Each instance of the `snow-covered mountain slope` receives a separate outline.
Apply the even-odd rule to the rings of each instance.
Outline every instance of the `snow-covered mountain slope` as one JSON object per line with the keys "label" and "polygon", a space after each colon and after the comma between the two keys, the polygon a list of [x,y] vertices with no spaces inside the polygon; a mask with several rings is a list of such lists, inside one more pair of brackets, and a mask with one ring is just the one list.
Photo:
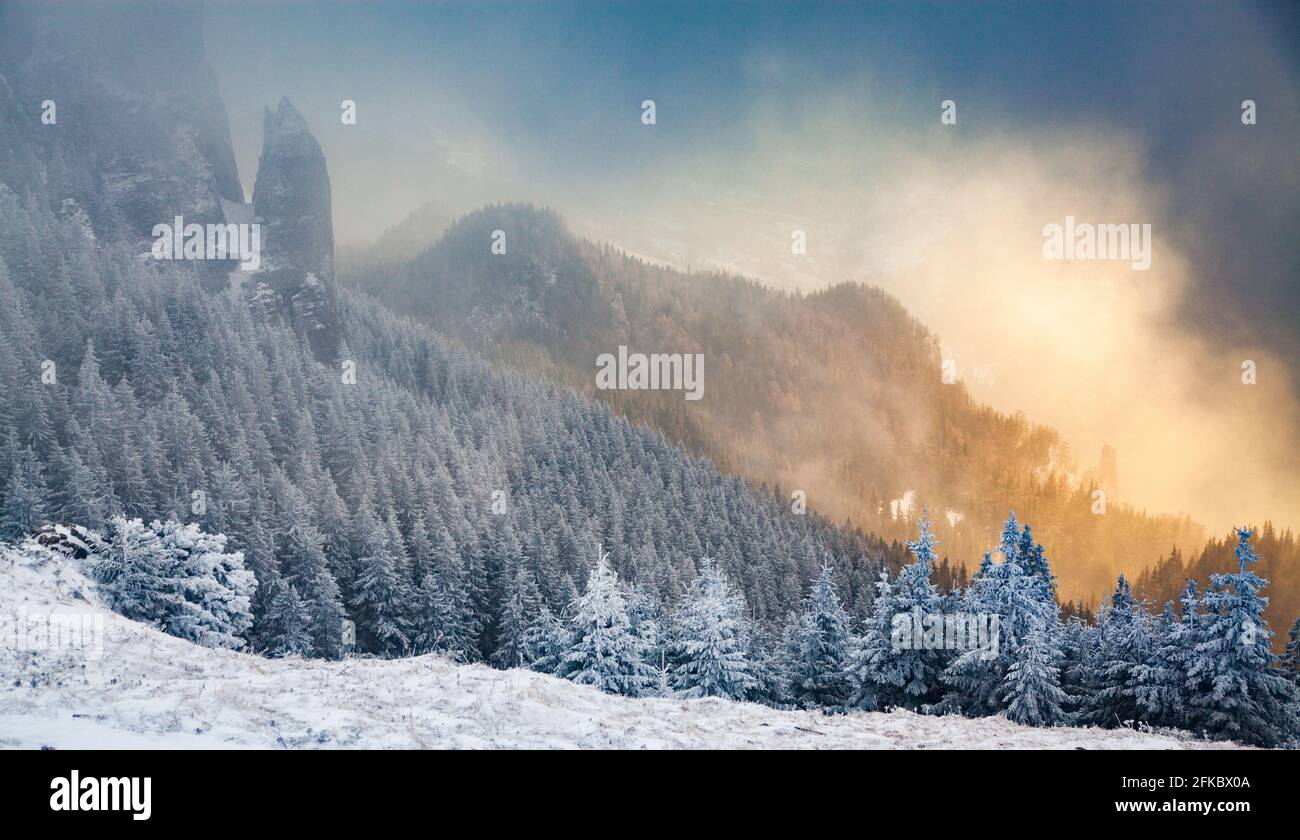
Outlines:
{"label": "snow-covered mountain slope", "polygon": [[[922,716],[904,712],[830,716],[714,700],[626,699],[527,671],[456,665],[433,656],[396,660],[352,659],[339,662],[279,660],[201,647],[116,615],[103,606],[72,560],[46,550],[0,551],[0,747],[113,748],[350,747],[387,748],[1078,748],[1097,749],[1225,747],[1176,734],[1067,728],[1034,730],[997,719]],[[16,621],[31,631],[33,619],[54,614],[103,631],[82,646],[53,649],[38,637],[15,634]]]}

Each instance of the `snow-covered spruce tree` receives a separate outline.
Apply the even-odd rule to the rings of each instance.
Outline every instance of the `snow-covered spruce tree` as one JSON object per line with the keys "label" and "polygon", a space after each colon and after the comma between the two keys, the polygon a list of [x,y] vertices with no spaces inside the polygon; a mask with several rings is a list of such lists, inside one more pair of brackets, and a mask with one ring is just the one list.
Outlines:
{"label": "snow-covered spruce tree", "polygon": [[669,676],[672,689],[684,697],[721,697],[742,701],[748,699],[759,686],[747,657],[744,602],[714,561],[706,557],[701,560],[699,576],[690,585],[674,619],[673,640],[669,648]]}
{"label": "snow-covered spruce tree", "polygon": [[244,648],[253,621],[251,603],[257,584],[254,574],[245,568],[242,552],[226,553],[227,537],[223,534],[204,533],[196,523],[185,524],[169,521],[164,523],[154,522],[150,527],[157,532],[164,550],[174,558],[173,570],[181,599],[177,609],[163,619],[163,627],[168,633],[209,647]]}
{"label": "snow-covered spruce tree", "polygon": [[796,615],[789,639],[791,646],[787,655],[787,685],[792,702],[801,708],[840,711],[846,707],[851,693],[850,677],[847,671],[850,640],[847,615],[837,594],[830,565],[824,562],[819,576],[812,589],[805,598],[803,611]]}
{"label": "snow-covered spruce tree", "polygon": [[[63,451],[58,484],[60,488],[55,517],[58,521],[76,523],[91,530],[102,531],[111,512],[112,497],[101,474],[96,472],[85,460],[75,447],[71,446]],[[81,437],[81,432],[76,427],[76,420],[69,420],[69,436]],[[0,533],[4,530],[0,525]]]}
{"label": "snow-covered spruce tree", "polygon": [[1036,726],[1054,726],[1067,722],[1063,706],[1068,696],[1060,687],[1060,666],[1062,652],[1056,640],[1041,620],[1035,619],[1026,637],[1017,647],[1015,658],[1006,672],[1004,694],[1007,718],[1018,723]]}
{"label": "snow-covered spruce tree", "polygon": [[486,533],[479,533],[474,538],[466,540],[464,547],[458,550],[461,571],[460,578],[468,607],[467,626],[474,628],[475,648],[464,652],[467,661],[487,661],[493,651],[496,619],[495,611],[497,602],[494,598],[494,589],[497,583],[496,576],[492,570],[491,543]]}
{"label": "snow-covered spruce tree", "polygon": [[277,579],[269,584],[275,593],[270,600],[266,618],[270,631],[266,653],[272,657],[295,656],[309,656],[314,648],[310,628],[312,618],[306,604],[299,595],[292,583],[281,579]]}
{"label": "snow-covered spruce tree", "polygon": [[[906,544],[915,561],[904,568],[891,586],[883,573],[877,588],[877,600],[863,638],[856,645],[857,650],[849,669],[853,679],[855,705],[859,708],[887,709],[898,706],[916,711],[940,700],[942,674],[949,656],[942,646],[916,648],[913,643],[918,634],[912,626],[914,622],[942,621],[943,599],[931,581],[931,574],[937,560],[934,549],[935,542],[927,512],[920,521],[918,538]],[[895,651],[895,623],[904,617],[910,630],[904,643]]]}
{"label": "snow-covered spruce tree", "polygon": [[1285,652],[1280,661],[1281,666],[1285,674],[1289,675],[1293,682],[1300,686],[1300,618],[1297,619],[1290,628],[1288,641],[1285,648]]}
{"label": "snow-covered spruce tree", "polygon": [[[401,528],[397,521],[396,511],[390,508],[383,524],[386,534],[386,543],[392,556],[395,569],[400,580],[404,592],[409,596],[412,580],[411,563]],[[408,628],[412,622],[411,602],[408,596],[404,618]]]}
{"label": "snow-covered spruce tree", "polygon": [[413,655],[421,655],[439,650],[439,644],[442,639],[444,620],[442,595],[437,581],[432,574],[427,574],[412,591],[414,621],[411,629]]}
{"label": "snow-covered spruce tree", "polygon": [[506,582],[503,601],[498,619],[497,646],[490,661],[493,666],[503,669],[522,667],[529,662],[526,642],[527,632],[540,613],[542,602],[539,590],[531,572],[522,562],[517,561]]}
{"label": "snow-covered spruce tree", "polygon": [[1211,584],[1203,599],[1206,613],[1186,670],[1192,694],[1188,699],[1199,726],[1211,737],[1236,740],[1260,746],[1278,747],[1296,739],[1298,730],[1295,685],[1277,666],[1277,658],[1270,649],[1271,632],[1262,616],[1269,600],[1258,593],[1268,583],[1254,574],[1250,567],[1259,559],[1250,543],[1254,530],[1242,527],[1236,530],[1238,543],[1234,552],[1239,565],[1236,573],[1211,575]]}
{"label": "snow-covered spruce tree", "polygon": [[1167,601],[1160,617],[1153,623],[1150,649],[1146,660],[1133,670],[1137,680],[1136,693],[1137,700],[1144,713],[1144,719],[1153,726],[1184,727],[1186,715],[1184,708],[1186,676],[1183,659],[1184,649],[1179,632],[1179,623],[1174,613],[1173,603]]}
{"label": "snow-covered spruce tree", "polygon": [[1017,518],[1014,511],[1010,511],[999,538],[999,545],[997,551],[1003,558],[1003,564],[1016,563],[1019,559],[1020,548],[1022,541],[1022,532]]}
{"label": "snow-covered spruce tree", "polygon": [[432,569],[433,544],[428,532],[424,515],[417,510],[412,516],[407,538],[410,560],[410,581],[413,586],[419,586]]}
{"label": "snow-covered spruce tree", "polygon": [[253,620],[251,605],[257,586],[255,576],[244,567],[242,552],[226,552],[226,535],[204,533],[197,524],[155,521],[147,525],[139,520],[116,516],[107,523],[104,533],[90,535],[88,561],[91,574],[114,610],[130,618],[155,624],[166,632],[210,647],[244,648]]}
{"label": "snow-covered spruce tree", "polygon": [[180,610],[182,599],[179,580],[175,572],[176,556],[164,546],[158,533],[140,520],[116,516],[108,522],[103,535],[91,535],[90,572],[112,609],[125,617],[162,626],[167,619]]}
{"label": "snow-covered spruce tree", "polygon": [[1041,545],[1033,543],[1030,526],[1025,524],[1014,562],[1003,565],[1003,584],[998,593],[1000,646],[1014,654],[1018,645],[1022,643],[1036,624],[1041,623],[1044,632],[1054,639],[1059,631],[1059,607],[1055,599],[1055,583]]}
{"label": "snow-covered spruce tree", "polygon": [[7,481],[0,488],[0,537],[14,541],[22,540],[48,521],[48,494],[42,476],[41,466],[30,446],[19,446],[15,433],[10,431],[4,459],[10,473]]}
{"label": "snow-covered spruce tree", "polygon": [[774,650],[773,663],[777,673],[780,702],[783,707],[793,707],[795,703],[790,679],[794,671],[794,664],[799,655],[801,629],[800,612],[790,611],[785,616],[780,637]]}
{"label": "snow-covered spruce tree", "polygon": [[[930,580],[938,559],[935,554],[935,537],[930,528],[930,514],[929,510],[920,522],[920,532],[916,540],[909,542],[906,547],[916,559],[901,570],[893,589],[894,610],[910,613],[915,623],[918,615],[939,617],[943,612],[943,598]],[[937,648],[918,650],[901,650],[887,661],[882,672],[884,683],[898,687],[900,693],[894,705],[916,710],[939,700],[942,688],[941,678],[949,660],[948,650]]]}
{"label": "snow-covered spruce tree", "polygon": [[1135,602],[1130,584],[1121,574],[1104,615],[1099,615],[1099,640],[1097,654],[1089,681],[1091,689],[1087,704],[1080,717],[1082,722],[1109,728],[1131,725],[1146,720],[1145,709],[1138,699],[1138,669],[1150,656],[1150,619],[1142,605]]}
{"label": "snow-covered spruce tree", "polygon": [[[951,688],[945,695],[941,708],[945,712],[960,712],[968,716],[984,716],[996,714],[1002,709],[1005,673],[1010,664],[1010,657],[1000,640],[998,657],[990,659],[985,651],[973,648],[957,655],[944,672],[943,682]],[[961,610],[964,615],[999,615],[999,633],[1007,573],[1013,561],[994,564],[987,552],[979,569],[961,598]]]}
{"label": "snow-covered spruce tree", "polygon": [[746,622],[746,654],[756,686],[750,693],[750,701],[776,708],[782,707],[785,703],[785,684],[773,651],[774,645],[772,640],[760,624],[751,620]]}
{"label": "snow-covered spruce tree", "polygon": [[342,625],[347,615],[341,596],[339,585],[324,561],[303,567],[295,577],[295,582],[302,590],[311,618],[311,633],[313,640],[313,652],[315,656],[331,659],[338,659],[343,655],[342,636]]}
{"label": "snow-covered spruce tree", "polygon": [[494,522],[491,528],[480,535],[480,559],[484,584],[478,607],[482,616],[481,653],[488,662],[494,662],[503,645],[508,650],[513,643],[516,653],[523,631],[517,628],[514,640],[502,640],[500,620],[514,587],[515,570],[524,563],[522,546],[509,519],[502,517],[500,522]]}
{"label": "snow-covered spruce tree", "polygon": [[998,551],[1004,556],[1003,562],[995,564],[988,553],[961,600],[963,613],[968,616],[989,615],[990,632],[993,615],[998,619],[996,653],[975,645],[957,656],[944,671],[943,681],[952,688],[936,708],[945,711],[959,711],[972,716],[992,715],[1007,710],[1009,705],[1007,673],[1017,660],[1020,648],[1036,625],[1040,624],[1051,645],[1059,647],[1059,608],[1055,600],[1050,569],[1040,547],[1033,543],[1028,525],[1020,532],[1013,512],[1005,523]]}
{"label": "snow-covered spruce tree", "polygon": [[477,658],[479,625],[458,549],[447,528],[439,528],[433,546],[432,570],[420,583],[417,606],[416,653],[442,653],[458,662],[472,662]]}
{"label": "snow-covered spruce tree", "polygon": [[876,594],[871,614],[866,621],[862,635],[852,640],[848,670],[852,691],[849,702],[851,708],[869,711],[883,710],[891,705],[890,697],[897,694],[898,686],[885,684],[883,674],[884,664],[892,654],[892,639],[893,619],[897,612],[894,605],[893,588],[887,568],[881,568],[876,585]]}
{"label": "snow-covered spruce tree", "polygon": [[661,600],[640,586],[633,586],[626,595],[629,624],[632,631],[642,642],[643,656],[647,664],[655,674],[655,685],[652,693],[657,696],[669,696],[673,693],[670,685],[668,655],[672,639],[672,621]]}
{"label": "snow-covered spruce tree", "polygon": [[360,519],[358,539],[362,552],[357,562],[360,569],[354,582],[354,594],[350,605],[357,611],[359,640],[370,651],[390,656],[402,655],[407,652],[410,642],[406,608],[410,600],[409,590],[397,568],[396,559],[390,547],[387,529],[371,515],[363,515]]}
{"label": "snow-covered spruce tree", "polygon": [[1060,641],[1062,653],[1060,684],[1067,697],[1063,705],[1068,721],[1073,722],[1084,705],[1089,692],[1088,683],[1089,670],[1093,667],[1097,645],[1097,629],[1075,614],[1062,623]]}
{"label": "snow-covered spruce tree", "polygon": [[1177,625],[1172,632],[1176,646],[1173,652],[1178,670],[1180,703],[1178,727],[1195,732],[1203,731],[1200,711],[1189,701],[1196,689],[1196,680],[1190,676],[1189,669],[1204,628],[1205,621],[1197,581],[1193,579],[1188,579],[1180,597],[1181,614]]}
{"label": "snow-covered spruce tree", "polygon": [[1025,523],[1017,547],[1017,560],[1024,573],[1034,577],[1038,586],[1042,587],[1042,599],[1055,601],[1057,587],[1042,545],[1035,542],[1032,535],[1031,526]]}
{"label": "snow-covered spruce tree", "polygon": [[557,675],[577,683],[596,687],[606,692],[628,696],[641,696],[654,685],[654,673],[644,660],[643,641],[632,632],[623,595],[616,576],[608,562],[608,553],[598,549],[598,561],[588,576],[586,592],[572,604],[570,626],[571,642],[562,659]]}
{"label": "snow-covered spruce tree", "polygon": [[257,519],[253,519],[243,544],[246,562],[256,575],[259,584],[252,603],[254,622],[251,632],[250,647],[258,651],[267,649],[272,631],[266,617],[273,595],[271,584],[281,577],[276,563],[274,541],[269,530]]}
{"label": "snow-covered spruce tree", "polygon": [[571,635],[563,622],[554,615],[547,606],[542,606],[539,615],[524,634],[524,650],[527,663],[530,668],[541,673],[554,675],[559,671],[564,655],[572,643]]}

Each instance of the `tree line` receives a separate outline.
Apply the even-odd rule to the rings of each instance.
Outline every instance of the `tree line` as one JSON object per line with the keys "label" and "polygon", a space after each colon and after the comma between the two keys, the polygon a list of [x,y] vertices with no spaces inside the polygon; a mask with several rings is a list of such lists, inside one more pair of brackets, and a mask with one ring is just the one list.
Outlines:
{"label": "tree line", "polygon": [[[602,554],[583,594],[560,619],[543,609],[522,637],[523,662],[534,669],[624,695],[715,696],[770,705],[828,711],[908,709],[931,714],[998,715],[1031,726],[1167,727],[1267,747],[1294,745],[1300,735],[1297,684],[1300,679],[1300,621],[1293,626],[1283,659],[1271,653],[1262,581],[1251,569],[1259,558],[1250,544],[1252,529],[1236,530],[1238,571],[1214,575],[1204,594],[1189,580],[1177,607],[1170,601],[1154,616],[1121,575],[1093,625],[1075,616],[1062,622],[1049,563],[1027,524],[1021,529],[1012,513],[995,554],[988,553],[967,589],[944,596],[934,585],[935,545],[927,520],[908,547],[914,559],[895,576],[882,569],[871,616],[857,628],[844,610],[829,566],[824,566],[775,644],[746,615],[744,600],[714,563],[706,560],[675,612],[667,615],[646,609],[622,590]],[[912,628],[899,616],[997,616],[995,646],[911,645]]]}
{"label": "tree line", "polygon": [[[913,560],[894,575],[882,568],[868,619],[855,623],[844,609],[830,564],[824,565],[776,638],[751,616],[743,596],[716,562],[706,556],[678,602],[669,606],[622,582],[600,547],[583,590],[558,612],[551,611],[531,573],[520,567],[498,607],[498,632],[488,661],[497,668],[527,668],[628,697],[713,697],[831,713],[904,709],[928,714],[997,715],[1030,726],[1165,727],[1268,747],[1294,745],[1299,732],[1300,622],[1295,625],[1281,660],[1270,651],[1270,637],[1250,529],[1237,530],[1237,572],[1214,575],[1205,593],[1188,580],[1177,608],[1171,600],[1154,616],[1122,576],[1093,624],[1074,616],[1062,621],[1053,577],[1042,547],[1011,514],[996,552],[988,553],[967,589],[944,595],[934,584],[935,541],[926,519],[908,548]],[[76,538],[42,542],[83,547],[88,569],[114,610],[201,644],[242,649],[253,622],[251,603],[257,583],[239,553],[225,552],[225,537],[174,522],[145,523],[117,516],[102,533],[57,529]],[[478,657],[484,627],[477,622],[469,580],[450,587],[432,574],[410,592],[387,563],[377,562],[363,572],[354,598],[345,606],[334,591],[334,609],[325,614],[280,580],[269,595],[270,657],[339,654],[341,622],[350,613],[389,657],[435,652],[463,661]],[[954,644],[951,621],[977,618],[992,632]],[[925,644],[911,618],[926,617]]]}

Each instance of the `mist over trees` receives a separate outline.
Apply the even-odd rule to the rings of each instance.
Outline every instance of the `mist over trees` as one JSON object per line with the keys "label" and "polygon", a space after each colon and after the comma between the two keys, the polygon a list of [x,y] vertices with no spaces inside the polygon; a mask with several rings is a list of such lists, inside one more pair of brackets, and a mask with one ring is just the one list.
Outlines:
{"label": "mist over trees", "polygon": [[[710,459],[722,469],[789,490],[804,489],[816,508],[894,542],[909,539],[924,501],[934,510],[933,525],[951,558],[977,558],[1009,508],[1037,523],[1062,575],[1066,597],[1095,599],[1121,571],[1139,570],[1173,545],[1199,546],[1207,533],[1186,516],[1150,515],[1126,506],[1101,471],[1089,467],[1052,429],[982,406],[960,382],[945,382],[938,339],[887,293],[848,282],[806,296],[773,290],[754,280],[716,272],[686,272],[636,259],[611,246],[577,239],[554,210],[512,204],[489,206],[461,217],[421,253],[406,261],[352,261],[341,279],[465,342],[487,357],[575,389]],[[591,368],[597,356],[621,345],[638,350],[705,354],[705,399],[687,404],[677,392],[595,390]],[[506,253],[493,254],[483,245],[497,229],[505,233]],[[1097,515],[1093,493],[1102,488],[1108,495],[1104,515]],[[900,511],[890,506],[911,492],[914,504]],[[952,523],[946,509],[961,515]]]}

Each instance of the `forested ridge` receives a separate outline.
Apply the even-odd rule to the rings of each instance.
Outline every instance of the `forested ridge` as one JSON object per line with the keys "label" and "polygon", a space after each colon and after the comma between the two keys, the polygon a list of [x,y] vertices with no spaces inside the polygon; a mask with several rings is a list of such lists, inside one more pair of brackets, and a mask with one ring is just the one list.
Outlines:
{"label": "forested ridge", "polygon": [[[758,618],[782,615],[799,601],[804,583],[825,560],[844,571],[855,610],[866,610],[870,583],[882,562],[901,563],[902,549],[859,532],[843,531],[815,514],[795,515],[776,497],[715,471],[710,464],[574,395],[507,373],[498,375],[474,355],[357,293],[341,302],[348,343],[341,356],[355,364],[355,384],[344,384],[341,367],[320,363],[292,329],[248,307],[234,294],[207,294],[184,268],[137,260],[126,245],[95,243],[83,228],[1,188],[0,299],[0,435],[4,472],[4,535],[16,539],[51,519],[99,528],[112,516],[192,520],[228,536],[261,580],[316,581],[320,566],[328,570],[343,602],[355,597],[356,577],[378,557],[416,587],[438,556],[442,571],[472,587],[484,633],[481,655],[491,655],[501,584],[525,564],[556,610],[580,591],[600,542],[621,574],[660,599],[678,597],[693,578],[697,559],[714,556],[743,587]],[[253,644],[266,636],[264,585]],[[54,363],[55,381],[41,381],[45,361]],[[42,260],[31,257],[43,243],[57,243]]]}
{"label": "forested ridge", "polygon": [[[930,505],[945,554],[971,571],[1010,508],[1035,523],[1056,563],[1064,597],[1095,602],[1121,572],[1133,577],[1172,546],[1199,547],[1207,539],[1203,528],[1184,515],[1157,515],[1131,508],[1110,488],[1104,515],[1095,513],[1093,492],[1102,487],[1099,472],[1077,461],[1056,431],[973,401],[962,382],[944,383],[938,340],[886,292],[848,282],[806,296],[769,289],[750,279],[716,273],[681,272],[573,236],[557,213],[527,205],[498,205],[461,216],[433,245],[403,266],[387,259],[352,265],[343,281],[376,293],[391,306],[413,314],[494,359],[601,400],[636,422],[645,422],[730,471],[791,491],[801,489],[819,510],[891,540],[907,540],[923,505]],[[690,403],[675,391],[596,390],[594,384],[595,359],[623,344],[637,352],[703,353],[704,398]],[[493,254],[490,245],[495,230],[504,233],[505,254]],[[890,505],[900,499],[911,502],[901,512]],[[1287,566],[1286,580],[1297,578],[1297,567]]]}

